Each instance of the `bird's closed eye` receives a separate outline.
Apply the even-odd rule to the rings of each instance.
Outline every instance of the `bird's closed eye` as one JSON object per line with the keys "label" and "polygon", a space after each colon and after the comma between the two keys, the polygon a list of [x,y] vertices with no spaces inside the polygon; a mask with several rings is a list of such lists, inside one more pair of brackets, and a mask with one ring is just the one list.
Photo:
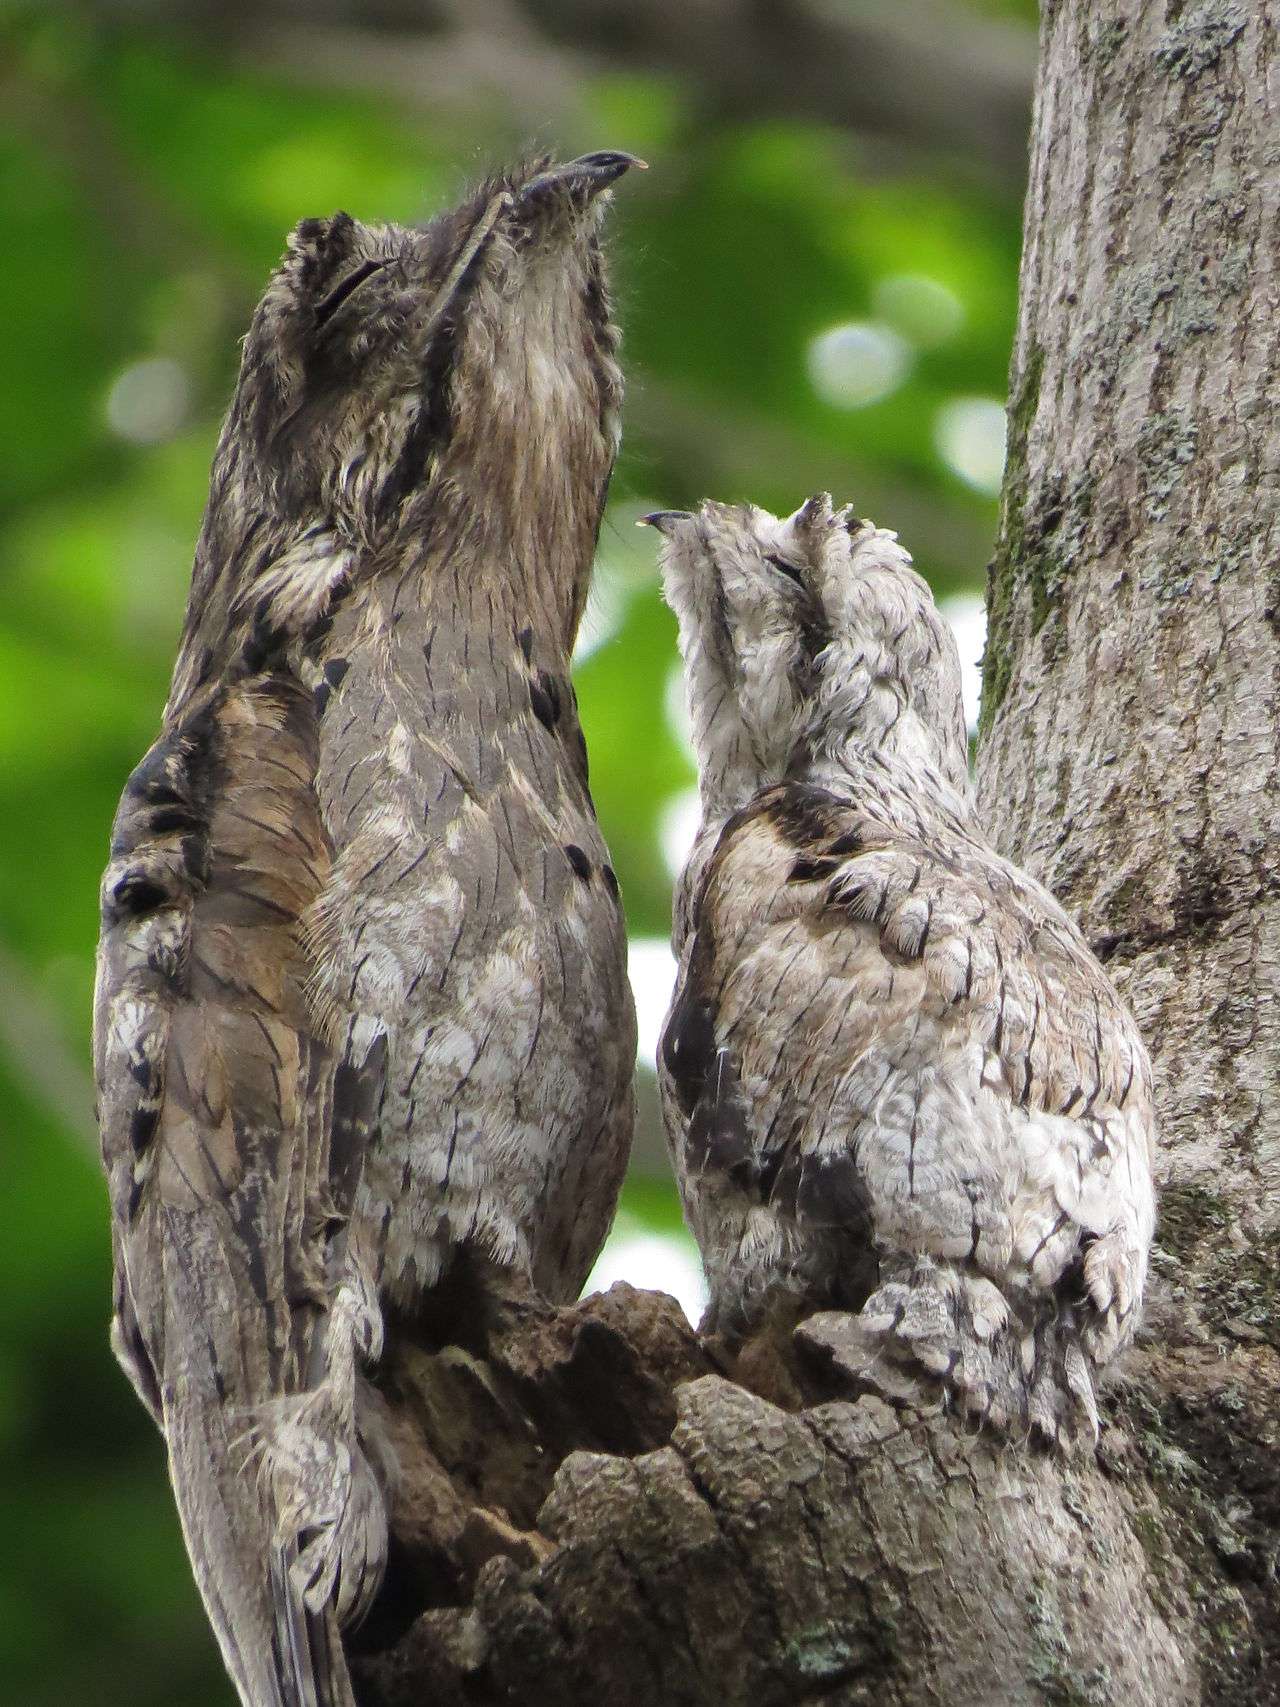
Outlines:
{"label": "bird's closed eye", "polygon": [[798,585],[803,585],[802,571],[795,565],[780,556],[772,554],[766,554],[764,560],[781,572]]}
{"label": "bird's closed eye", "polygon": [[323,327],[355,291],[370,277],[384,268],[387,263],[371,259],[364,262],[339,282],[315,307],[315,325],[317,329]]}

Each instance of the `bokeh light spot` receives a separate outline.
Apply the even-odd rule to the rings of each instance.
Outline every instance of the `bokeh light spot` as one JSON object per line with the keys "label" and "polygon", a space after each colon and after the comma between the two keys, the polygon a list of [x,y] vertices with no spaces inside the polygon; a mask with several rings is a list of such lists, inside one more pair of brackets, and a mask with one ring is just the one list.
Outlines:
{"label": "bokeh light spot", "polygon": [[940,607],[941,613],[953,631],[959,652],[962,677],[962,692],[966,725],[971,732],[978,723],[981,689],[981,660],[986,641],[987,623],[985,607],[981,597],[957,597],[946,601]]}
{"label": "bokeh light spot", "polygon": [[896,390],[906,378],[912,365],[912,350],[906,341],[889,326],[872,322],[849,322],[830,329],[812,340],[806,356],[809,377],[814,390],[825,402],[842,409],[857,409],[878,402]]}
{"label": "bokeh light spot", "polygon": [[637,1061],[652,1068],[655,1062],[662,1028],[674,989],[676,974],[676,963],[668,940],[660,937],[632,937],[628,949],[628,970],[636,1007],[638,1034],[637,1045]]}
{"label": "bokeh light spot", "polygon": [[918,347],[930,347],[943,343],[957,333],[965,320],[965,306],[955,292],[935,278],[921,273],[903,273],[884,277],[875,285],[873,301],[877,316]]}
{"label": "bokeh light spot", "polygon": [[973,488],[989,495],[998,495],[1003,475],[1006,449],[1005,411],[1003,405],[993,399],[977,397],[957,397],[945,405],[935,417],[934,440],[939,456],[952,471]]}
{"label": "bokeh light spot", "polygon": [[698,788],[690,788],[668,799],[661,808],[659,819],[659,839],[667,869],[674,880],[680,876],[691,851],[701,819],[701,804]]}
{"label": "bokeh light spot", "polygon": [[130,364],[117,375],[107,395],[105,408],[109,427],[117,437],[134,444],[156,444],[172,438],[187,420],[191,401],[191,387],[185,370],[178,362],[166,357],[153,357]]}
{"label": "bokeh light spot", "polygon": [[625,1213],[619,1215],[586,1286],[586,1293],[603,1292],[620,1280],[643,1289],[666,1292],[677,1299],[692,1324],[696,1325],[705,1310],[708,1293],[696,1246],[689,1234],[650,1232],[638,1219]]}

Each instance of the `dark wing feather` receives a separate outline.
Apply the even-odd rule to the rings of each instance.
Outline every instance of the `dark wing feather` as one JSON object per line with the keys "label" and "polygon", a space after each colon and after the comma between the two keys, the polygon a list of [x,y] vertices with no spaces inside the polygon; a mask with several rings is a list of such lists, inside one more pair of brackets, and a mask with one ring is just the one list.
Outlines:
{"label": "dark wing feather", "polygon": [[[254,1704],[349,1701],[345,1671],[327,1651],[337,1633],[299,1605],[286,1571],[272,1587],[273,1528],[252,1463],[262,1406],[303,1390],[326,1305],[326,1248],[334,1233],[327,1174],[332,1058],[309,1009],[298,922],[326,882],[330,858],[315,796],[316,730],[310,696],[289,674],[263,672],[204,690],[153,748],[129,781],[118,813],[106,878],[95,1012],[95,1061],[116,1258],[116,1349],[167,1436],[172,1479],[197,1580],[236,1686]],[[317,1653],[299,1663],[299,1639]]]}

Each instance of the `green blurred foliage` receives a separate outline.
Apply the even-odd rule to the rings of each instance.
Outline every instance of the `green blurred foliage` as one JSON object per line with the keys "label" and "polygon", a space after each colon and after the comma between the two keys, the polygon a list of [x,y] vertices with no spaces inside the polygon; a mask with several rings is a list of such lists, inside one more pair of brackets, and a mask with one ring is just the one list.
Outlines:
{"label": "green blurred foliage", "polygon": [[[120,785],[154,734],[166,689],[212,448],[247,316],[292,222],[343,205],[365,218],[422,219],[486,166],[524,143],[480,95],[434,122],[338,89],[281,82],[178,40],[111,29],[76,12],[24,6],[7,11],[0,197],[10,256],[0,271],[0,321],[7,329],[0,436],[0,974],[7,985],[0,1036],[0,1102],[9,1232],[0,1245],[6,1335],[0,1343],[0,1430],[9,1542],[0,1565],[0,1664],[14,1699],[33,1707],[78,1702],[229,1702],[194,1596],[163,1477],[163,1450],[106,1350],[109,1268],[105,1201],[94,1158],[86,1070],[97,883]],[[537,140],[567,154],[603,144],[636,149],[653,163],[619,190],[612,251],[630,384],[628,421],[592,611],[599,641],[577,671],[595,791],[636,934],[665,935],[671,886],[658,835],[663,810],[693,783],[692,763],[668,705],[676,633],[655,581],[652,539],[630,525],[645,508],[746,497],[785,511],[823,483],[899,530],[940,592],[978,588],[995,507],[940,460],[933,437],[937,410],[956,395],[1002,399],[1015,302],[1019,207],[946,161],[897,176],[852,133],[803,125],[722,123],[677,82],[614,69],[583,88],[574,126]],[[923,274],[954,297],[960,320],[951,335],[906,342],[906,376],[880,400],[854,410],[821,399],[805,367],[812,339],[835,324],[874,320],[885,279]],[[135,364],[162,359],[173,397],[170,423],[148,443],[113,430],[107,401]],[[676,1224],[670,1184],[649,1172],[629,1189],[629,1212],[654,1228]],[[1027,17],[1027,0],[988,0],[987,8]]]}

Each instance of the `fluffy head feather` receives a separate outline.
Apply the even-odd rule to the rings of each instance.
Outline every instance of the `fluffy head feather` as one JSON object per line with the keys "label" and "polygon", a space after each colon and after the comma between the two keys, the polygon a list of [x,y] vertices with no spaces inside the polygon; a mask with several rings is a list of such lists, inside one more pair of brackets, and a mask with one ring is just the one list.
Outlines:
{"label": "fluffy head feather", "polygon": [[662,563],[666,596],[678,618],[706,810],[723,816],[760,788],[782,780],[800,763],[845,765],[879,753],[936,774],[939,786],[968,800],[967,748],[957,648],[926,584],[893,533],[858,519],[820,493],[783,520],[752,505],[703,504],[697,513],[660,512],[650,520],[664,535]]}

